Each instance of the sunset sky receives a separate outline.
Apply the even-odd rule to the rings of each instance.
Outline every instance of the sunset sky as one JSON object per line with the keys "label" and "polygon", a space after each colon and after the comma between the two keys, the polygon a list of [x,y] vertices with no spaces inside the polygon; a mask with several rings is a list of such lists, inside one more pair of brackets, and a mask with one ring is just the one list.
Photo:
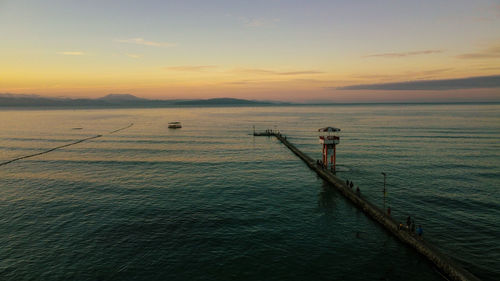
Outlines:
{"label": "sunset sky", "polygon": [[[226,0],[143,1],[105,0],[94,1],[0,0],[0,93],[33,94],[62,97],[97,97],[112,93],[129,93],[140,97],[160,99],[230,97],[262,100],[355,102],[369,101],[500,101],[500,1],[472,0],[368,1]],[[434,83],[417,86],[413,83],[386,87],[372,84],[449,79],[438,86]],[[486,75],[488,83],[467,82],[467,78]]]}

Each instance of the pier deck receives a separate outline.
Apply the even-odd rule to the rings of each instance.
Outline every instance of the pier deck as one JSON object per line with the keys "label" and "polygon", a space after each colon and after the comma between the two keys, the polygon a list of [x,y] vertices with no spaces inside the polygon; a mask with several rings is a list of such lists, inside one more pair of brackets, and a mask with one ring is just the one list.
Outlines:
{"label": "pier deck", "polygon": [[452,280],[461,281],[469,280],[472,281],[480,281],[477,277],[461,267],[427,243],[418,239],[408,231],[399,229],[399,224],[391,217],[378,207],[366,200],[362,195],[357,193],[347,186],[345,182],[337,177],[331,172],[316,163],[316,161],[304,153],[287,140],[286,137],[277,132],[269,131],[262,132],[254,132],[254,136],[271,136],[275,137],[301,159],[305,162],[307,166],[318,174],[322,178],[334,187],[357,207],[372,219],[376,221],[388,231],[404,243],[414,249],[428,259],[432,263],[444,274]]}

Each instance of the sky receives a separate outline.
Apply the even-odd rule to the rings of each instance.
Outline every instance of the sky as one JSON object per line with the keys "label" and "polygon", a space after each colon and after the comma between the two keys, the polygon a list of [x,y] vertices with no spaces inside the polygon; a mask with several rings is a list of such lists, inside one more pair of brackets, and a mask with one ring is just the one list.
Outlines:
{"label": "sky", "polygon": [[146,98],[161,99],[188,99],[225,97],[302,102],[329,101],[333,102],[476,101],[500,101],[500,1],[482,0],[437,0],[429,1],[377,0],[327,1],[269,0],[132,1],[124,0],[0,0],[0,93],[35,94],[54,97],[93,98],[113,93],[127,93]]}

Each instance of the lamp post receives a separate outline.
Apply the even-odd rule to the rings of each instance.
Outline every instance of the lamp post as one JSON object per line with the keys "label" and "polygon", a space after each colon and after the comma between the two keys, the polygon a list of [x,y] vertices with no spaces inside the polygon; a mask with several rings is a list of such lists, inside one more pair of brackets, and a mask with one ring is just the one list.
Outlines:
{"label": "lamp post", "polygon": [[385,212],[386,198],[386,173],[384,172],[380,173],[383,175],[384,179],[384,186],[383,190],[384,202],[383,200],[384,204],[383,202],[384,206],[384,210]]}

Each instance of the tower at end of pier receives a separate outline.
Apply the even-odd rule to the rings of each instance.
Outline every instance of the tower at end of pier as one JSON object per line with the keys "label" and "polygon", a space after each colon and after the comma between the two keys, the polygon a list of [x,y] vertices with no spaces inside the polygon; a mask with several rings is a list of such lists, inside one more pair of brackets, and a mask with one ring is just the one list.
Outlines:
{"label": "tower at end of pier", "polygon": [[318,129],[319,135],[319,141],[322,145],[322,160],[321,164],[322,164],[324,168],[329,169],[329,167],[332,171],[336,171],[336,146],[340,141],[339,131],[340,133],[341,129],[333,127],[326,127]]}

